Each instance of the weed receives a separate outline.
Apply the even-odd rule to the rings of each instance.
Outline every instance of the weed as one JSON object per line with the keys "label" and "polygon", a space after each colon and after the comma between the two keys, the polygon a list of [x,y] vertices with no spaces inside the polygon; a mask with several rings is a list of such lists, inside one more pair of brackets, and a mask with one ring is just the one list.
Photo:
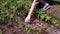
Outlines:
{"label": "weed", "polygon": [[25,29],[27,33],[31,33],[31,29],[27,26],[25,26]]}
{"label": "weed", "polygon": [[0,34],[2,34],[2,31],[0,29]]}
{"label": "weed", "polygon": [[52,13],[47,14],[43,12],[45,11],[39,9],[39,10],[36,11],[37,15],[38,13],[38,18],[39,18],[45,21],[45,22],[49,22],[53,24],[54,24],[54,26],[60,27],[60,19],[57,17],[55,17],[57,16]]}

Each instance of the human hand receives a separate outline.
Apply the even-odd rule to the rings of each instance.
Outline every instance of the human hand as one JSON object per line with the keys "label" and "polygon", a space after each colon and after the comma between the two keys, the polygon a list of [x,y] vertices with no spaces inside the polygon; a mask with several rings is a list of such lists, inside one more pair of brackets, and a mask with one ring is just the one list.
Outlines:
{"label": "human hand", "polygon": [[27,16],[24,21],[26,22],[30,22],[30,18],[32,17],[28,16]]}

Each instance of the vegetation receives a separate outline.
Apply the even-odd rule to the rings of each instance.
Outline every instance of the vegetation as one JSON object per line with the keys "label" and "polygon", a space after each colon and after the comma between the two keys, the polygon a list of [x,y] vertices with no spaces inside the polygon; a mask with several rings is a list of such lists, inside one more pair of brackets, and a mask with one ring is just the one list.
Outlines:
{"label": "vegetation", "polygon": [[2,22],[7,19],[7,20],[11,20],[14,21],[12,20],[14,15],[12,14],[21,15],[24,11],[24,13],[28,11],[32,2],[31,0],[26,1],[28,0],[1,0],[0,3],[0,22]]}
{"label": "vegetation", "polygon": [[[11,24],[16,22],[16,19],[15,16],[20,16],[25,14],[28,13],[29,10],[32,3],[32,0],[0,0],[0,25],[3,24],[7,23],[7,24]],[[51,13],[48,14],[44,12],[44,10],[41,9],[36,9],[34,13],[35,13],[35,16],[37,16],[37,18],[42,19],[42,21],[44,21],[51,24],[53,24],[54,26],[56,26],[56,27],[60,27],[60,19],[58,17],[56,17],[57,16]],[[19,22],[18,26],[19,28],[23,28],[23,26],[26,32],[29,34],[30,33],[33,31],[31,29],[29,29],[29,27],[26,26],[26,25],[24,25],[23,24],[21,25],[21,23]],[[39,32],[36,33],[39,34]],[[58,5],[56,5],[57,7]],[[2,33],[0,32],[0,34]],[[59,7],[60,7],[60,4]],[[34,15],[34,14],[33,15]],[[26,15],[25,15],[26,16]],[[17,23],[18,23],[18,22]]]}
{"label": "vegetation", "polygon": [[39,18],[45,21],[46,22],[54,24],[54,26],[59,27],[60,27],[60,21],[58,20],[60,20],[57,16],[52,13],[46,14],[48,13],[46,13],[41,9],[35,12],[38,14],[38,18]]}
{"label": "vegetation", "polygon": [[2,34],[2,31],[0,29],[0,34]]}

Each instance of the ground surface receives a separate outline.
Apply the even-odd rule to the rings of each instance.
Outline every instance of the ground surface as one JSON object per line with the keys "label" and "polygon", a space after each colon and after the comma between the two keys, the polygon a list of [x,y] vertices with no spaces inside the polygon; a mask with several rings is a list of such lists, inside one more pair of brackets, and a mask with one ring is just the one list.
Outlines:
{"label": "ground surface", "polygon": [[[22,23],[22,24],[26,25],[31,29],[33,30],[29,33],[26,32],[24,28],[20,29],[18,29],[20,28],[15,25],[0,25],[0,29],[2,30],[3,34],[56,34],[60,34],[60,29],[58,29],[54,26],[48,23],[45,23],[44,21],[37,19],[33,20],[35,21],[31,21],[34,23],[30,24],[26,24],[22,21],[21,21]],[[51,8],[45,12],[49,13],[51,12],[54,13],[59,19],[60,17],[60,5],[51,5]],[[19,19],[23,17],[18,17],[17,19],[18,21],[22,20],[25,20],[23,19]],[[20,26],[21,26],[21,25],[20,24]],[[38,32],[39,33],[37,33],[37,32]]]}

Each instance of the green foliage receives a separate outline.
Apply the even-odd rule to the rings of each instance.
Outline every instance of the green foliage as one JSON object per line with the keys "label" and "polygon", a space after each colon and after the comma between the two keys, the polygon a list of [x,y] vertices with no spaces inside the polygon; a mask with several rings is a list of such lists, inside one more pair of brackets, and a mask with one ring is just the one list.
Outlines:
{"label": "green foliage", "polygon": [[38,17],[42,19],[42,20],[49,21],[51,18],[52,17],[47,14],[46,15],[42,9],[40,11],[40,9],[37,11],[35,12],[38,13]]}
{"label": "green foliage", "polygon": [[43,14],[39,16],[41,17],[39,18],[44,19],[45,17],[45,15]]}
{"label": "green foliage", "polygon": [[57,19],[53,19],[52,22],[55,26],[60,27],[60,18],[59,20]]}
{"label": "green foliage", "polygon": [[31,33],[31,29],[27,26],[25,26],[25,29],[27,33]]}
{"label": "green foliage", "polygon": [[41,34],[38,32],[36,32],[36,34]]}
{"label": "green foliage", "polygon": [[39,9],[39,10],[36,11],[37,15],[38,13],[38,18],[39,18],[47,22],[52,22],[50,23],[54,24],[54,26],[60,27],[60,20],[57,16],[52,13],[47,14],[45,13],[44,12],[44,11]]}
{"label": "green foliage", "polygon": [[3,8],[1,8],[0,11],[0,23],[4,22],[5,20],[13,22],[14,21],[13,17],[14,16],[9,13],[11,12],[7,12],[9,11]]}
{"label": "green foliage", "polygon": [[8,4],[10,4],[9,7],[12,11],[13,9],[13,12],[17,13],[17,14],[21,12],[25,12],[28,11],[32,2],[31,0],[14,0],[10,3]]}
{"label": "green foliage", "polygon": [[0,34],[2,34],[2,31],[0,29]]}
{"label": "green foliage", "polygon": [[[32,0],[0,0],[0,22],[3,22],[4,20],[11,21],[11,22],[14,21],[14,17],[13,16],[14,16],[13,14],[20,15],[23,14],[23,12],[27,12],[29,9],[31,5],[32,2]],[[12,13],[14,13],[12,14]]]}
{"label": "green foliage", "polygon": [[47,14],[45,21],[47,21],[51,20],[51,16],[48,16]]}
{"label": "green foliage", "polygon": [[[11,13],[13,13],[17,15],[25,14],[25,13],[29,11],[31,5],[33,0],[0,0],[0,23],[1,23],[6,20],[9,21],[14,22],[14,17],[12,16],[15,16]],[[48,21],[52,19],[50,18],[56,18],[52,16],[44,13],[44,10],[40,9],[42,10],[38,9],[37,9],[36,13],[38,14],[38,18],[41,18],[43,20],[47,22]],[[59,20],[55,19],[56,20],[52,20],[52,24],[53,22],[56,26],[60,24]],[[23,12],[24,12],[24,13],[23,14]],[[57,21],[57,22],[56,23],[56,21]]]}

